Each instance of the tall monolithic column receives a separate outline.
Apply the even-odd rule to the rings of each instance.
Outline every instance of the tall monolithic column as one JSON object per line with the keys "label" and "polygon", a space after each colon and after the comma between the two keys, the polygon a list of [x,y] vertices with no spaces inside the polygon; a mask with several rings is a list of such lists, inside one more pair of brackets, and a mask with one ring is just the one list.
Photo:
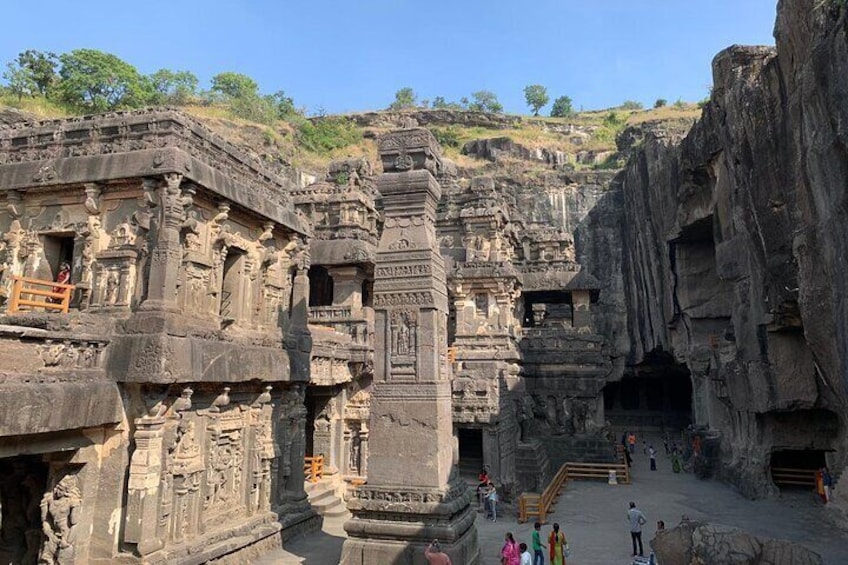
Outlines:
{"label": "tall monolithic column", "polygon": [[435,212],[442,191],[434,175],[442,165],[437,142],[427,129],[407,129],[389,133],[379,140],[384,173],[377,180],[384,204],[384,228],[377,252],[374,288],[375,329],[374,384],[371,407],[367,482],[347,504],[354,517],[344,526],[350,537],[345,541],[342,557],[343,565],[390,564],[425,564],[424,547],[437,538],[454,563],[475,564],[480,561],[471,490],[459,479],[454,467],[450,377],[447,360],[447,295],[444,265],[435,236]]}

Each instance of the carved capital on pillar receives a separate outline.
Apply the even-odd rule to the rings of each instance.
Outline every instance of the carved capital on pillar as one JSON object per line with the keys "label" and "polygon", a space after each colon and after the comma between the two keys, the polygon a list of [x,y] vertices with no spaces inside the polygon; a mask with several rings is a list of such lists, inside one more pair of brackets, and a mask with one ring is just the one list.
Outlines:
{"label": "carved capital on pillar", "polygon": [[92,215],[97,215],[101,213],[100,204],[100,198],[102,191],[101,187],[96,183],[85,183],[84,187],[85,195],[86,195],[84,205],[87,212]]}
{"label": "carved capital on pillar", "polygon": [[167,173],[163,175],[166,185],[168,192],[173,194],[177,194],[180,190],[180,186],[185,175],[178,173]]}
{"label": "carved capital on pillar", "polygon": [[17,219],[21,218],[23,214],[22,197],[21,193],[15,190],[11,190],[6,193],[7,199],[6,210],[13,219]]}

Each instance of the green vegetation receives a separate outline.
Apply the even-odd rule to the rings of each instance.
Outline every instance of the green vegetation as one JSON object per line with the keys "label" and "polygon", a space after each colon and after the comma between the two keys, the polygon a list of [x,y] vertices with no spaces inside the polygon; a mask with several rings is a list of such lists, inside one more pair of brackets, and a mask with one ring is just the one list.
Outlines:
{"label": "green vegetation", "polygon": [[472,95],[473,102],[466,104],[469,110],[494,114],[503,113],[503,107],[499,102],[496,95],[490,91],[482,90],[481,91],[473,92]]}
{"label": "green vegetation", "polygon": [[358,129],[353,121],[344,117],[323,117],[310,120],[303,120],[297,127],[297,140],[304,149],[317,153],[324,154],[359,143],[362,139],[362,132]]}
{"label": "green vegetation", "polygon": [[443,147],[459,148],[461,144],[460,139],[461,134],[458,127],[455,125],[451,125],[444,128],[431,128],[431,131],[439,144]]}
{"label": "green vegetation", "polygon": [[[149,75],[143,75],[132,65],[111,54],[89,49],[81,49],[58,55],[34,50],[24,51],[6,65],[0,90],[0,105],[13,106],[46,119],[116,109],[129,109],[162,104],[180,107],[235,143],[255,147],[264,160],[316,171],[324,167],[329,159],[362,155],[374,162],[378,159],[373,138],[385,130],[378,126],[361,127],[348,117],[325,116],[321,108],[312,111],[317,117],[309,119],[283,91],[265,95],[258,83],[247,75],[231,71],[215,74],[206,91],[195,75],[187,70],[160,69]],[[536,117],[528,121],[514,116],[499,122],[494,127],[467,126],[460,123],[435,125],[431,130],[447,155],[461,166],[471,168],[487,166],[486,162],[461,154],[462,147],[471,140],[505,136],[527,147],[562,151],[572,156],[581,151],[604,152],[615,151],[615,136],[626,126],[649,120],[688,121],[701,114],[698,106],[679,101],[669,106],[661,99],[649,110],[642,110],[640,104],[631,101],[614,110],[575,112],[569,96],[559,96],[554,100],[549,117]],[[406,87],[397,91],[391,109],[427,108],[502,114],[504,110],[495,93],[483,89],[457,101],[450,101],[441,96],[419,102],[414,89]],[[536,115],[549,103],[548,93],[542,85],[529,85],[524,92],[528,105]],[[621,166],[614,155],[591,167],[601,169]]]}
{"label": "green vegetation", "polygon": [[658,98],[652,107],[656,109],[664,107],[667,105],[667,100],[663,98]]}
{"label": "green vegetation", "polygon": [[409,87],[405,87],[395,92],[395,100],[390,105],[388,109],[393,110],[399,110],[413,108],[416,106],[416,102],[417,96],[413,89]]}
{"label": "green vegetation", "polygon": [[161,69],[150,75],[150,78],[155,95],[155,103],[175,105],[185,105],[196,99],[198,90],[199,82],[197,77],[192,73],[188,71],[174,71],[167,69]]}
{"label": "green vegetation", "polygon": [[526,86],[523,91],[527,105],[531,108],[534,116],[538,116],[541,108],[548,104],[549,98],[546,88],[544,86],[537,84]]}
{"label": "green vegetation", "polygon": [[552,117],[569,117],[574,114],[571,97],[566,96],[561,96],[556,98],[553,104],[550,115]]}
{"label": "green vegetation", "polygon": [[153,101],[153,89],[151,81],[139,73],[137,69],[114,55],[91,49],[79,49],[58,56],[61,66],[59,73],[59,81],[56,88],[60,98],[70,106],[87,111],[104,111],[113,109],[134,108],[143,106]]}
{"label": "green vegetation", "polygon": [[642,103],[637,101],[631,100],[626,100],[621,104],[620,108],[624,110],[640,110],[644,107]]}

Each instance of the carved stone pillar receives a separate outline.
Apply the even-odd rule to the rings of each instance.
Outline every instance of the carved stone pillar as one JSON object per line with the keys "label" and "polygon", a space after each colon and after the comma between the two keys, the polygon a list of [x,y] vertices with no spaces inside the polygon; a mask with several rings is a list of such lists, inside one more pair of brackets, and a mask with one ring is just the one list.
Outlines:
{"label": "carved stone pillar", "polygon": [[159,530],[160,484],[163,464],[162,457],[165,418],[160,416],[146,416],[136,420],[134,439],[136,446],[131,458],[128,484],[127,511],[124,532],[124,542],[137,544],[137,550],[142,555],[147,555],[164,547],[164,542]]}
{"label": "carved stone pillar", "polygon": [[573,326],[576,328],[589,327],[591,323],[590,300],[590,291],[586,290],[576,290],[572,292],[573,314]]}
{"label": "carved stone pillar", "polygon": [[304,488],[305,475],[303,466],[305,454],[305,437],[304,433],[306,416],[305,397],[305,383],[294,383],[284,391],[281,398],[281,409],[278,436],[280,455],[280,461],[277,467],[277,491],[273,497],[278,507],[305,501],[306,495]]}
{"label": "carved stone pillar", "polygon": [[362,309],[362,284],[366,277],[365,271],[359,266],[353,265],[351,266],[331,267],[327,269],[333,280],[333,289],[334,303],[340,305],[350,306],[353,313],[355,313]]}
{"label": "carved stone pillar", "polygon": [[420,563],[425,545],[437,537],[453,562],[475,565],[480,559],[475,522],[476,512],[471,512],[472,491],[459,478],[454,467],[450,380],[447,359],[447,294],[444,265],[435,236],[435,211],[442,191],[433,174],[442,167],[438,145],[429,130],[416,128],[390,132],[379,141],[384,171],[377,184],[383,196],[385,227],[378,246],[374,287],[375,332],[374,387],[371,402],[368,484],[358,488],[347,504],[354,517],[344,525],[349,535],[342,550],[343,565],[379,563],[407,564]]}
{"label": "carved stone pillar", "polygon": [[143,310],[156,310],[177,311],[177,280],[182,258],[182,249],[180,234],[185,217],[184,202],[180,187],[183,177],[176,173],[167,173],[163,184],[151,179],[145,179],[145,189],[155,191],[155,197],[151,203],[156,211],[155,236],[150,258],[148,293],[147,298],[140,308]]}

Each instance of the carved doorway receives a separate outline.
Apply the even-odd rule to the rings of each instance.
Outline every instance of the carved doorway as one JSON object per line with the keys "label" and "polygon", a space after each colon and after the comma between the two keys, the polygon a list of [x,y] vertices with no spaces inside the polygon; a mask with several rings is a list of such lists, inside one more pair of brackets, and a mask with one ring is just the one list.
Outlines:
{"label": "carved doorway", "polygon": [[49,466],[39,458],[31,455],[0,459],[0,563],[12,563],[26,565],[36,565],[42,542],[42,525],[40,504],[47,486]]}
{"label": "carved doorway", "polygon": [[474,481],[482,468],[484,463],[483,450],[483,430],[478,428],[458,428],[457,433],[459,448],[459,466],[460,474],[465,478]]}
{"label": "carved doorway", "polygon": [[74,233],[51,233],[41,235],[43,249],[45,261],[39,265],[35,273],[31,273],[36,277],[45,280],[55,281],[57,275],[61,269],[62,264],[67,263],[68,267],[73,267],[74,245]]}
{"label": "carved doorway", "polygon": [[224,327],[236,322],[241,318],[241,308],[242,286],[245,278],[244,267],[246,254],[242,250],[231,248],[227,253],[223,266],[221,297],[219,311],[221,322]]}

